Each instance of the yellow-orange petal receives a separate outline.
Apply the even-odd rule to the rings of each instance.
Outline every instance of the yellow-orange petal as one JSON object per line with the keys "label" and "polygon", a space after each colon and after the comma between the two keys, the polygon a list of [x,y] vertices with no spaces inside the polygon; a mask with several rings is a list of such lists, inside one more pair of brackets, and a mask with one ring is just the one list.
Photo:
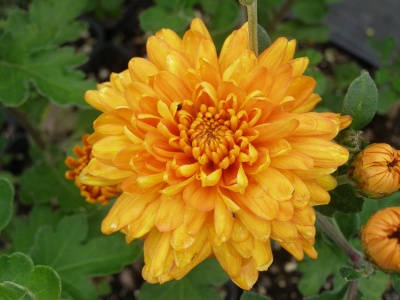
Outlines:
{"label": "yellow-orange petal", "polygon": [[139,195],[141,194],[129,194],[123,193],[117,200],[102,223],[101,228],[102,232],[106,234],[110,234],[117,231],[131,222],[139,216],[145,210],[148,205],[159,198],[159,194]]}
{"label": "yellow-orange petal", "polygon": [[164,194],[160,198],[160,204],[157,213],[156,212],[154,223],[158,230],[162,232],[171,231],[176,228],[183,223],[183,219],[185,207],[186,206],[181,195],[168,196]]}
{"label": "yellow-orange petal", "polygon": [[83,183],[88,185],[101,186],[110,185],[120,183],[125,179],[132,176],[133,172],[129,171],[124,171],[103,163],[94,158],[88,163],[88,164],[82,171],[79,176],[79,180]]}
{"label": "yellow-orange petal", "polygon": [[231,277],[232,281],[240,287],[245,290],[250,290],[258,279],[258,272],[256,268],[255,269],[254,261],[251,259],[244,259],[242,262],[242,266],[240,271],[240,275],[236,277]]}

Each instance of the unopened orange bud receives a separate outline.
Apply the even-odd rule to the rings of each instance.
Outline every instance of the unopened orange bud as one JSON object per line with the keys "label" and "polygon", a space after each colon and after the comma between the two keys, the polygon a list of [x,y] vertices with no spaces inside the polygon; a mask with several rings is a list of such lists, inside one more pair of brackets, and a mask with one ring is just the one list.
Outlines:
{"label": "unopened orange bud", "polygon": [[356,156],[351,165],[348,175],[355,183],[358,193],[362,196],[375,199],[391,195],[400,189],[400,151],[393,148],[390,145],[382,143],[375,144],[371,144]]}
{"label": "unopened orange bud", "polygon": [[389,207],[379,211],[372,216],[370,218],[361,231],[361,241],[368,260],[381,270],[388,272],[400,272],[400,207]]}

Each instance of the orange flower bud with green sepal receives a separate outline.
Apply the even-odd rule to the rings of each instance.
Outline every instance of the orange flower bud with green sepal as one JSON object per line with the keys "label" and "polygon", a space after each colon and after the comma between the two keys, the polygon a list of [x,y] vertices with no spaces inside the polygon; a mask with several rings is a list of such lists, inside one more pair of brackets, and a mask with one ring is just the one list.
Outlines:
{"label": "orange flower bud with green sepal", "polygon": [[379,211],[370,217],[366,224],[361,231],[361,237],[362,245],[368,260],[378,268],[386,272],[400,272],[400,207],[389,207]]}
{"label": "orange flower bud with green sepal", "polygon": [[362,196],[374,199],[377,199],[388,196],[399,190],[400,186],[400,151],[393,148],[390,145],[382,143],[378,143],[376,144],[372,144],[356,155],[351,165],[348,175],[354,182],[358,193]]}

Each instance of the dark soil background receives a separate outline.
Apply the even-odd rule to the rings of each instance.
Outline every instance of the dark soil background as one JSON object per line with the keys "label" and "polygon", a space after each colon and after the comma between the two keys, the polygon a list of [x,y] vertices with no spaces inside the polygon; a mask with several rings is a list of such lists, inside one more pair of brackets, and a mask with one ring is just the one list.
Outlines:
{"label": "dark soil background", "polygon": [[[146,36],[139,26],[138,14],[147,7],[151,5],[152,1],[126,1],[122,15],[112,19],[100,19],[94,15],[85,15],[81,18],[89,23],[89,32],[74,45],[78,51],[89,55],[89,61],[79,68],[89,76],[99,82],[107,81],[111,72],[120,72],[126,69],[128,62],[133,56],[145,56],[145,48]],[[260,273],[260,278],[252,290],[268,296],[273,300],[303,299],[297,288],[300,275],[297,271],[297,262],[284,250],[277,247],[274,251],[274,261],[270,268],[267,272]],[[20,174],[30,163],[28,152],[29,145],[27,134],[11,115],[7,115],[7,123],[3,130],[9,131],[9,142],[7,146],[7,152],[13,158],[2,168],[15,174]],[[377,115],[373,121],[364,132],[367,139],[372,142],[386,142],[400,150],[400,105],[395,105],[389,115]],[[101,299],[105,300],[125,300],[136,299],[143,280],[141,276],[141,264],[136,262],[133,266],[127,267],[119,274],[108,278],[112,288],[112,294]],[[376,62],[368,59],[364,54],[361,58],[354,52],[345,51],[337,40],[322,46],[326,48],[334,48],[338,59],[355,60],[372,73],[376,67]],[[238,299],[243,292],[231,282],[229,282],[219,290],[225,298],[231,300]],[[389,291],[382,299],[400,299],[399,295]],[[332,287],[328,279],[323,289],[329,291]],[[324,60],[323,64],[328,71],[331,62]]]}

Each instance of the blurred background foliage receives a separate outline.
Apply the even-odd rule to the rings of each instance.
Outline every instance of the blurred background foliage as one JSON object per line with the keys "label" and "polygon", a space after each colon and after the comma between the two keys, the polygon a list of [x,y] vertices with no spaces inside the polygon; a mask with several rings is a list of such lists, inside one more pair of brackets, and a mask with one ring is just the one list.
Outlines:
{"label": "blurred background foliage", "polygon": [[[73,183],[64,179],[66,155],[71,155],[73,146],[80,142],[81,136],[92,131],[92,123],[99,113],[86,105],[83,97],[86,90],[96,88],[96,82],[107,81],[110,73],[125,70],[130,57],[145,55],[146,38],[165,26],[182,35],[194,17],[201,17],[205,22],[219,50],[226,36],[246,20],[246,12],[237,0],[156,0],[152,1],[96,0],[5,0],[0,2],[0,121],[2,128],[0,135],[0,207],[4,208],[0,214],[0,295],[19,296],[26,288],[40,299],[57,299],[61,296],[66,299],[132,299],[140,295],[139,299],[154,299],[160,293],[166,293],[164,299],[218,299],[222,298],[238,299],[242,292],[226,282],[227,276],[213,260],[197,268],[183,280],[159,286],[145,284],[140,293],[141,242],[126,246],[122,235],[104,236],[100,233],[100,223],[110,206],[87,205]],[[316,110],[341,112],[348,86],[366,69],[375,80],[379,93],[378,115],[386,116],[400,99],[400,54],[397,42],[392,36],[381,40],[370,38],[370,45],[379,55],[381,65],[377,68],[332,44],[329,37],[330,29],[324,21],[329,11],[329,6],[342,0],[258,0],[259,24],[266,29],[272,40],[279,36],[298,39],[297,57],[308,56],[311,64],[305,73],[317,79],[316,91],[324,100]],[[305,261],[299,264],[298,271],[304,274],[294,289],[295,294],[311,295],[330,289],[331,297],[317,296],[311,299],[331,299],[342,294],[347,283],[339,274],[337,267],[348,263],[332,245],[323,244],[319,241],[320,263]],[[370,213],[399,201],[399,194],[377,202],[367,202],[361,214],[344,214],[349,220],[343,228],[352,242],[359,248],[356,229],[363,224]],[[360,294],[372,293],[375,297],[363,299],[377,299],[386,289],[388,277],[378,272],[374,278],[361,284]],[[55,283],[46,295],[35,289],[38,279]],[[11,282],[7,274],[14,274],[14,264],[21,264],[27,274]],[[260,294],[244,293],[241,299],[265,299]],[[343,216],[337,213],[336,217],[339,223]],[[112,298],[116,291],[120,298]]]}

